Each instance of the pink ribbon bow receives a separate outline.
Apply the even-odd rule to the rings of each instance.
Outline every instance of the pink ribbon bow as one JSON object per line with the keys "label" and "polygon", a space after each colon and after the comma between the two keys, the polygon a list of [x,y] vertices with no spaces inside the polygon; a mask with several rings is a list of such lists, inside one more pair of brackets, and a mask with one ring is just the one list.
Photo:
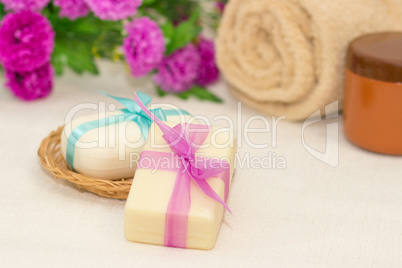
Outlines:
{"label": "pink ribbon bow", "polygon": [[[139,161],[138,168],[147,168],[177,172],[174,188],[167,208],[166,217],[164,241],[164,246],[186,248],[188,220],[188,215],[191,203],[190,189],[191,181],[195,183],[202,192],[217,202],[221,204],[231,213],[226,203],[229,191],[230,171],[229,163],[220,159],[210,158],[195,156],[196,150],[202,145],[210,130],[210,126],[191,124],[179,124],[172,128],[167,125],[148,110],[138,97],[135,93],[135,100],[139,106],[159,127],[163,133],[163,137],[174,153],[157,152],[153,151],[143,151]],[[225,187],[224,202],[220,197],[210,186],[205,179],[215,177],[223,180]],[[155,166],[155,163],[159,163],[163,159],[171,159],[170,164],[165,167]],[[146,167],[142,164],[144,159],[151,160]]]}

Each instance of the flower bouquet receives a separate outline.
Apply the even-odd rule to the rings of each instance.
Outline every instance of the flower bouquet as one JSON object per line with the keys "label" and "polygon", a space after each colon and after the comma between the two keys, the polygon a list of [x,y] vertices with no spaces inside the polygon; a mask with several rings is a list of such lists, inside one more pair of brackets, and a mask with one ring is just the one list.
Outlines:
{"label": "flower bouquet", "polygon": [[65,68],[68,67],[78,74],[87,72],[95,75],[99,73],[96,58],[127,62],[133,77],[151,75],[159,95],[172,94],[184,99],[194,96],[199,98],[217,102],[222,102],[219,98],[204,88],[218,79],[219,73],[215,63],[213,41],[201,36],[202,26],[202,17],[207,17],[216,22],[225,1],[214,2],[214,8],[206,10],[204,6],[212,1],[168,0],[40,0],[0,0],[0,60],[6,76],[6,86],[18,97],[24,100],[32,100],[45,97],[52,91],[54,75],[62,75]]}

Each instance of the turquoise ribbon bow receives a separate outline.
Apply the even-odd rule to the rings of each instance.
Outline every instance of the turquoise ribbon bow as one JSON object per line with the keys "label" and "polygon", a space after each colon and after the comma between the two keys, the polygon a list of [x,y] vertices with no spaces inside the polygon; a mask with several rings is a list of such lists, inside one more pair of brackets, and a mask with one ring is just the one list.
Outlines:
{"label": "turquoise ribbon bow", "polygon": [[[76,144],[81,137],[88,131],[97,128],[117,123],[128,121],[134,121],[140,128],[143,137],[146,139],[151,125],[153,121],[138,105],[134,100],[113,96],[103,92],[101,93],[116,100],[122,104],[125,108],[120,110],[123,114],[100,119],[84,123],[75,128],[69,136],[67,140],[66,156],[66,160],[69,166],[74,170],[74,157]],[[190,115],[187,111],[180,109],[176,109],[164,110],[160,108],[150,110],[161,120],[166,121],[166,116],[183,115]],[[137,94],[143,103],[147,105],[151,102],[152,98],[144,93],[138,91]]]}

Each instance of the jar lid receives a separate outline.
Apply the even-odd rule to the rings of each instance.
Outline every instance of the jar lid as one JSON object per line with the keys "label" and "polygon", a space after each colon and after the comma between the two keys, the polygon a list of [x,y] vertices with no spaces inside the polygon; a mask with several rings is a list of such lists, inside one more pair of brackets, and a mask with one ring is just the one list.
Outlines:
{"label": "jar lid", "polygon": [[402,32],[386,32],[382,33],[378,33],[370,34],[359,37],[351,42],[349,46],[346,61],[347,68],[351,71],[359,75],[376,80],[391,82],[402,82]]}

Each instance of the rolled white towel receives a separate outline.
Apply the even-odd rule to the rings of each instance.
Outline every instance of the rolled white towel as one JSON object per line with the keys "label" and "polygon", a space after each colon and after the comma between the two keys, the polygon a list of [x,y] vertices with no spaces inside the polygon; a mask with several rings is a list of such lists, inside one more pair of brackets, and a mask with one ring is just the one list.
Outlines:
{"label": "rolled white towel", "polygon": [[217,61],[220,69],[229,83],[232,94],[243,102],[264,113],[279,116],[284,115],[290,120],[303,120],[316,111],[335,101],[340,101],[339,109],[342,107],[345,53],[349,42],[358,36],[368,33],[383,31],[402,31],[402,0],[237,0],[231,0],[226,7],[218,33],[217,44]]}

